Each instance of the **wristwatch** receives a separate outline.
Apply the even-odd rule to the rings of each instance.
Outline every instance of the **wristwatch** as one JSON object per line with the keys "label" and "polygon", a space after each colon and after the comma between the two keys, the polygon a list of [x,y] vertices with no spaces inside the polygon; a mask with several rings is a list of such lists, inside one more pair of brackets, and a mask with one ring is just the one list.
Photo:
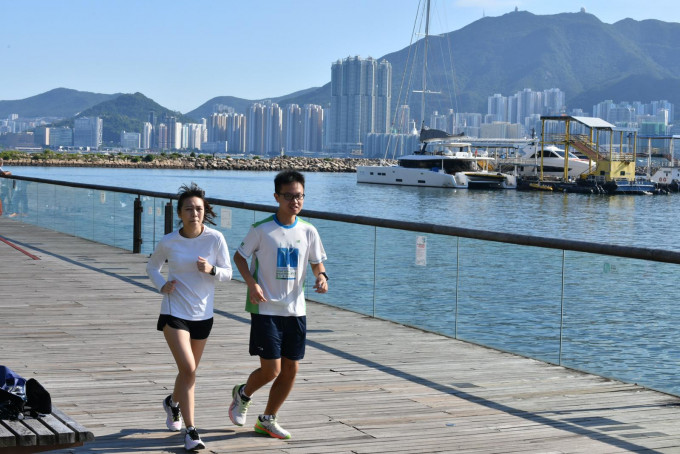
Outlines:
{"label": "wristwatch", "polygon": [[329,279],[328,275],[324,272],[321,272],[317,274],[322,275],[325,277],[326,281],[330,280]]}
{"label": "wristwatch", "polygon": [[210,275],[215,276],[216,274],[216,266],[213,266],[213,267],[210,272]]}

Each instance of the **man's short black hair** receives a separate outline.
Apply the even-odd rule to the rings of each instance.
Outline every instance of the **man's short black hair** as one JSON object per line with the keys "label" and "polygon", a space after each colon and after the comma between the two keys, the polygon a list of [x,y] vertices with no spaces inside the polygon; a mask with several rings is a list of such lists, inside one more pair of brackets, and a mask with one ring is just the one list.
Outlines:
{"label": "man's short black hair", "polygon": [[300,183],[304,189],[305,183],[305,179],[302,173],[295,170],[283,170],[277,174],[274,180],[275,188],[275,193],[279,194],[282,186],[288,184],[296,182]]}

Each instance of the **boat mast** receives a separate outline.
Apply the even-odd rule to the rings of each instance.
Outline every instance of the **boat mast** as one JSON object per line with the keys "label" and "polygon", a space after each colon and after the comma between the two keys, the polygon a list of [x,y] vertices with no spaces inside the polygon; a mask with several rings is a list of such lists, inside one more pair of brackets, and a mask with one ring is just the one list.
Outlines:
{"label": "boat mast", "polygon": [[421,117],[422,123],[421,130],[425,123],[425,95],[427,87],[427,83],[426,79],[427,75],[427,62],[428,42],[429,30],[430,8],[430,0],[427,0],[426,5],[426,21],[425,26],[424,49],[424,58],[422,82],[421,107]]}

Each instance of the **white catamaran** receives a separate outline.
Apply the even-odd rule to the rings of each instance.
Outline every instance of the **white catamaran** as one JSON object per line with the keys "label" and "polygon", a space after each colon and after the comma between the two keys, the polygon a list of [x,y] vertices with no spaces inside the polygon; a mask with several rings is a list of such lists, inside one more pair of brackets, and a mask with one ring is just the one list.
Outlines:
{"label": "white catamaran", "polygon": [[[494,171],[494,159],[485,152],[473,152],[470,143],[459,142],[461,138],[436,129],[428,129],[423,123],[420,134],[421,149],[411,154],[398,158],[398,165],[357,166],[357,183],[366,183],[451,188],[515,189],[517,185],[516,177],[510,174]],[[430,12],[430,1],[428,0],[425,25],[423,70],[421,108],[421,119],[425,119],[425,94],[427,90],[427,54]]]}
{"label": "white catamaran", "polygon": [[[471,189],[513,189],[517,187],[516,176],[493,171],[493,165],[494,159],[485,152],[472,151],[470,143],[460,142],[449,137],[438,137],[443,132],[435,130],[422,130],[421,135],[421,141],[423,145],[420,151],[398,158],[398,165],[357,166],[357,183],[368,183],[433,187]],[[432,137],[427,139],[427,133],[436,132]]]}

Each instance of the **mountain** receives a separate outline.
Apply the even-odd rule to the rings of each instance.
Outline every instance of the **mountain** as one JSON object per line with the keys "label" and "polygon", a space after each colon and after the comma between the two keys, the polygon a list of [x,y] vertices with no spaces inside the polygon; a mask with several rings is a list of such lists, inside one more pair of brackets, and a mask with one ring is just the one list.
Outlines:
{"label": "mountain", "polygon": [[[440,93],[427,96],[426,115],[435,110],[445,114],[450,108],[458,112],[486,112],[488,97],[498,92],[507,97],[527,88],[536,91],[558,87],[565,93],[568,109],[580,108],[589,114],[594,104],[605,100],[646,102],[665,99],[680,106],[680,24],[653,20],[638,21],[626,19],[613,24],[606,24],[587,12],[537,15],[524,11],[515,11],[498,17],[485,17],[458,30],[430,38],[428,56],[428,89]],[[120,130],[138,131],[150,110],[156,110],[158,116],[171,112],[141,95],[103,95],[60,88],[34,97],[16,101],[0,101],[0,119],[13,112],[24,116],[72,116],[79,112],[90,115],[98,114],[104,118],[107,138],[119,134]],[[423,43],[422,38],[411,46],[383,56],[392,66],[392,112],[400,105],[409,104],[413,118],[420,117],[420,96],[412,92],[422,87]],[[330,102],[330,83],[320,86],[269,99],[283,107],[291,102],[300,105],[309,103],[327,106]],[[249,105],[262,100],[251,100],[230,96],[220,96],[211,99],[186,115],[196,120],[207,117],[220,105],[233,107],[238,113],[245,113]],[[407,75],[408,85],[402,86],[402,75]],[[110,107],[112,118],[108,121],[105,114]],[[124,96],[119,105],[113,101]]]}
{"label": "mountain", "polygon": [[[231,107],[238,113],[245,113],[251,104],[264,101],[264,99],[255,100],[251,100],[229,96],[220,96],[211,99],[195,109],[187,113],[188,116],[195,118],[207,118],[213,113],[219,111],[219,106],[227,106]],[[328,84],[328,97],[324,98],[319,94],[324,92],[316,87],[303,90],[279,97],[266,99],[281,105],[296,103],[288,100],[291,99],[303,98],[309,100],[318,100],[318,102],[306,101],[306,103],[323,104],[329,102],[330,98],[330,83]]]}
{"label": "mountain", "polygon": [[55,117],[62,118],[75,116],[80,112],[102,102],[113,99],[120,94],[103,94],[86,92],[63,88],[57,88],[47,92],[27,98],[19,100],[10,100],[0,101],[0,118],[6,118],[11,114],[17,114],[21,117],[27,117],[31,118],[40,117]]}
{"label": "mountain", "polygon": [[[650,98],[640,99],[640,86],[651,85],[653,80],[673,80],[680,83],[677,57],[680,53],[680,24],[655,21],[634,21],[629,19],[612,24],[605,24],[594,16],[584,12],[541,16],[517,11],[498,17],[486,17],[434,41],[443,41],[439,46],[451,48],[456,69],[455,74],[463,110],[486,112],[487,97],[495,93],[510,95],[527,88],[541,90],[556,87],[565,92],[568,108],[581,108],[590,113],[593,105],[605,99],[620,101],[646,101],[666,99],[672,102],[680,102],[680,92],[677,88],[666,92],[667,86],[646,87],[645,94]],[[452,76],[434,51],[428,61],[434,77],[443,80]]]}
{"label": "mountain", "polygon": [[[484,17],[456,31],[429,38],[428,65],[428,90],[441,92],[427,96],[426,103],[427,115],[434,110],[444,113],[453,108],[457,112],[486,112],[488,97],[498,93],[508,96],[528,88],[536,91],[558,87],[565,93],[568,109],[579,108],[590,114],[594,105],[604,100],[645,102],[664,99],[680,105],[680,24],[651,20],[638,21],[627,19],[608,25],[593,15],[585,12],[550,15],[537,15],[524,11],[515,11],[498,17]],[[412,118],[420,116],[420,95],[411,94],[422,86],[423,39],[410,46],[382,57],[391,63],[393,76],[392,91],[392,108],[402,104],[410,104]],[[296,103],[300,105],[311,103],[325,105],[330,102],[330,83],[321,87],[276,98],[279,104]],[[244,113],[250,101],[237,98],[221,97],[225,104],[234,106],[238,112]],[[406,74],[409,85],[402,88],[402,74]],[[198,109],[206,109],[212,100]],[[201,110],[201,116],[209,114],[207,110]],[[400,93],[411,93],[407,97]]]}
{"label": "mountain", "polygon": [[[154,111],[157,118],[174,117],[181,123],[195,123],[192,118],[170,110],[162,106],[140,93],[133,94],[122,94],[113,99],[98,104],[78,114],[75,118],[84,117],[100,117],[103,121],[103,142],[105,146],[119,143],[121,131],[134,132],[142,132],[143,125],[148,119],[150,111]],[[64,125],[73,126],[73,117],[54,126]]]}

